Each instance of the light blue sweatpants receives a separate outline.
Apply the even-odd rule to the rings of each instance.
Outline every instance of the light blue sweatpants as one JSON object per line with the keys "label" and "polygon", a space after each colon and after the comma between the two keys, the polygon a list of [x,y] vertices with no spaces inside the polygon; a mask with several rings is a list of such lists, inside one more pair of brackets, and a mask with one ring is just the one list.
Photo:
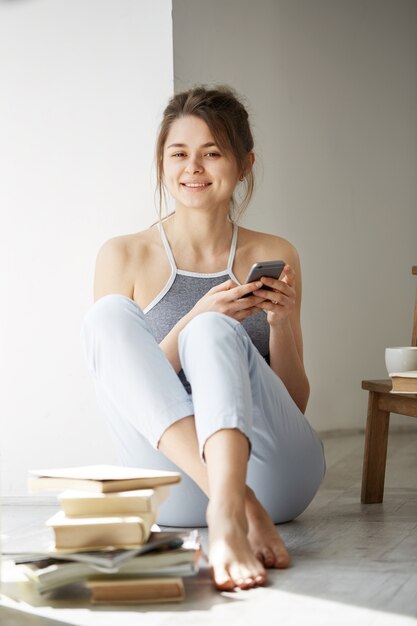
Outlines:
{"label": "light blue sweatpants", "polygon": [[[192,387],[192,395],[188,393],[151,333],[144,314],[138,305],[128,297],[112,294],[99,299],[86,314],[82,330],[83,347],[89,368],[93,375],[97,399],[115,441],[119,463],[128,466],[181,471],[156,448],[162,435],[169,426],[186,416],[194,415],[199,445],[201,453],[207,438],[219,429],[238,427],[251,441],[251,452],[248,464],[247,482],[276,524],[292,520],[305,510],[317,491],[325,472],[323,446],[318,436],[290,397],[284,385],[257,350],[241,323],[221,313],[207,312],[196,316],[179,334],[179,355],[183,370]],[[207,497],[185,473],[181,472],[183,477],[181,483],[172,487],[170,497],[161,507],[157,522],[162,525],[185,527],[205,526]]]}

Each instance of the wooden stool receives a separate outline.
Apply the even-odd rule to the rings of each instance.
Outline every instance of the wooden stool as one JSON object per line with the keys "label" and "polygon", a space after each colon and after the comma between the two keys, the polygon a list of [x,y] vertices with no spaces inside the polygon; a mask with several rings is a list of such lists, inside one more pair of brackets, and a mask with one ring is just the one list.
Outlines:
{"label": "wooden stool", "polygon": [[[390,394],[392,386],[390,378],[386,380],[362,380],[362,389],[367,390],[369,394],[363,468],[361,498],[361,503],[381,503],[383,499],[386,461],[390,413],[396,413],[417,418],[417,394]],[[413,321],[412,346],[417,346],[417,291]],[[417,275],[417,266],[412,266],[412,274]]]}

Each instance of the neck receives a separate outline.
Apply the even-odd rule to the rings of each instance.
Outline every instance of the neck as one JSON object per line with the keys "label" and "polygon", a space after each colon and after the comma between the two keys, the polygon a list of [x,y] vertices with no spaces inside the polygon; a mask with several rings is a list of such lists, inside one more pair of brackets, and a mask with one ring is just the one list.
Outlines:
{"label": "neck", "polygon": [[224,212],[207,214],[199,211],[183,211],[177,208],[173,216],[164,223],[164,227],[170,240],[172,245],[195,256],[202,256],[206,257],[224,252],[230,248],[233,226]]}

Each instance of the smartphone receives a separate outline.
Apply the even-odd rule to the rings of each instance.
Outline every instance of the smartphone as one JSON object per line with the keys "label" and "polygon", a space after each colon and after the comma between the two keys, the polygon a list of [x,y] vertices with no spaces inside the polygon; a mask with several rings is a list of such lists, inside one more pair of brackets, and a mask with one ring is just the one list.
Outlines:
{"label": "smartphone", "polygon": [[[280,276],[286,263],[282,260],[276,260],[272,261],[260,262],[254,264],[251,268],[247,277],[245,283],[253,282],[259,280],[261,276],[264,276],[278,279]],[[270,289],[270,287],[263,285],[262,289]],[[251,295],[250,293],[245,296]]]}

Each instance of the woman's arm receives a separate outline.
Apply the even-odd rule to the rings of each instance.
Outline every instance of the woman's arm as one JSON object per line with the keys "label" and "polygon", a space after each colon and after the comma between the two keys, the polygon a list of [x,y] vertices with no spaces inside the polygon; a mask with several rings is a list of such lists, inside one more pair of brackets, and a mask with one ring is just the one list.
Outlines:
{"label": "woman's arm", "polygon": [[301,270],[298,254],[294,247],[286,242],[286,249],[283,255],[287,263],[284,269],[283,278],[279,280],[262,278],[263,283],[270,287],[275,291],[258,290],[253,293],[270,299],[257,305],[267,312],[267,318],[270,325],[270,339],[269,344],[270,366],[281,379],[295,402],[303,413],[306,409],[310,389],[303,362],[303,344],[300,318],[301,306]]}
{"label": "woman's arm", "polygon": [[128,249],[123,237],[115,237],[105,242],[99,250],[96,261],[94,281],[94,301],[108,294],[118,294],[125,295],[132,299],[134,283],[129,270],[129,254]]}
{"label": "woman's arm", "polygon": [[270,350],[270,363],[271,367],[284,383],[289,393],[301,411],[304,413],[308,402],[310,388],[308,379],[306,375],[303,362],[297,349],[297,343],[295,339],[293,329],[289,320],[279,325],[271,326],[269,350]]}

